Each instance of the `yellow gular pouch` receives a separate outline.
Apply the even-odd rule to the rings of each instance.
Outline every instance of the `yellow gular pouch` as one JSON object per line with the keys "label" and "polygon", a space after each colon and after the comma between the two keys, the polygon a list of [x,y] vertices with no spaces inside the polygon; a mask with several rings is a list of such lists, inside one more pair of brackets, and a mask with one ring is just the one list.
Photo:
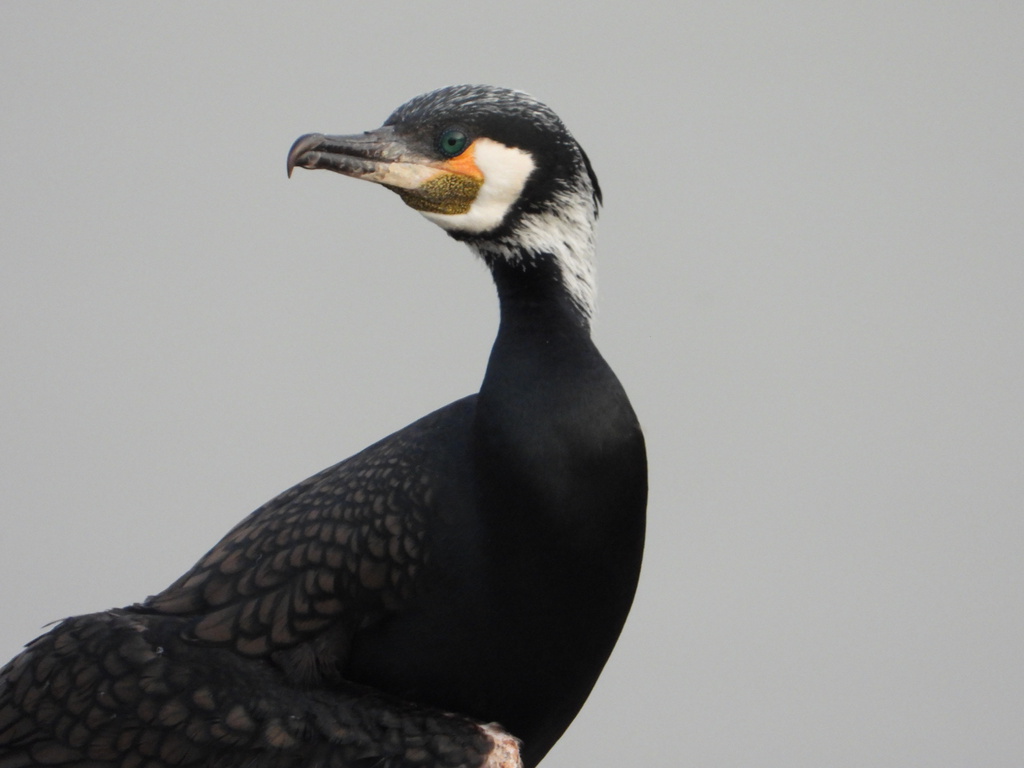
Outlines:
{"label": "yellow gular pouch", "polygon": [[421,212],[452,215],[468,213],[475,200],[483,183],[483,179],[458,173],[442,173],[414,189],[408,189],[387,185],[389,189],[397,193],[408,206]]}

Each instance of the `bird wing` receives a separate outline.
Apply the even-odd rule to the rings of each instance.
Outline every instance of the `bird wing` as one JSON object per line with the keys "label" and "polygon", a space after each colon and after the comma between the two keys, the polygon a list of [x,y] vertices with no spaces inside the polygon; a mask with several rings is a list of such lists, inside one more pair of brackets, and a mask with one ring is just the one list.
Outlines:
{"label": "bird wing", "polygon": [[[415,596],[418,576],[430,558],[430,536],[445,514],[434,498],[446,459],[455,456],[473,410],[473,397],[442,409],[290,489],[246,518],[177,582],[139,606],[68,618],[34,641],[0,672],[0,768],[282,768],[431,768],[435,766],[522,768],[516,739],[498,727],[402,700],[340,678],[347,636]],[[324,658],[335,670],[323,670]]]}
{"label": "bird wing", "polygon": [[230,647],[247,658],[276,654],[277,661],[294,651],[294,657],[284,665],[304,668],[304,676],[329,674],[341,664],[350,635],[410,600],[417,588],[417,580],[430,557],[430,531],[441,522],[444,512],[435,502],[438,487],[437,455],[446,455],[472,415],[474,396],[440,409],[344,461],[317,474],[271,500],[236,526],[184,576],[137,608],[143,612],[192,617],[188,633],[200,643]]}
{"label": "bird wing", "polygon": [[522,768],[515,739],[496,727],[400,701],[369,689],[345,684],[326,689],[296,688],[275,665],[240,656],[231,649],[196,645],[179,636],[181,618],[114,610],[67,619],[39,638],[0,671],[0,768],[235,768],[433,768],[439,766]]}

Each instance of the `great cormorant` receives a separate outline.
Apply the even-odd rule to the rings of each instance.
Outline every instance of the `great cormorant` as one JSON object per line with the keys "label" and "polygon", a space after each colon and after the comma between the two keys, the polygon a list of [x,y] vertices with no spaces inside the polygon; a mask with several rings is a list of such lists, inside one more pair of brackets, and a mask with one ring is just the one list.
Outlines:
{"label": "great cormorant", "polygon": [[306,135],[294,142],[287,167],[321,168],[383,184],[482,258],[492,273],[500,301],[500,325],[479,394],[456,401],[292,488],[246,517],[188,572],[165,590],[132,607],[65,619],[0,670],[0,768],[51,766],[111,768],[349,768],[357,766],[516,766],[518,737],[523,766],[536,766],[567,727],[587,698],[619,634],[634,594],[641,562],[647,487],[644,441],[636,417],[619,382],[591,341],[589,326],[594,301],[593,230],[601,195],[591,163],[553,111],[522,92],[485,86],[454,86],[416,97],[393,113],[379,129],[352,136]]}

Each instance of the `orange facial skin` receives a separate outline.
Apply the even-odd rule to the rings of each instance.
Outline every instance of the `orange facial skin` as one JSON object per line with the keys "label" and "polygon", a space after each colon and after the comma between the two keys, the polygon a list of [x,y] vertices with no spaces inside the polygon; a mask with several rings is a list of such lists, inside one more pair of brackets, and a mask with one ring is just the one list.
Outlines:
{"label": "orange facial skin", "polygon": [[483,174],[476,165],[475,156],[475,142],[467,147],[462,153],[439,164],[438,166],[448,172],[467,176],[483,182]]}

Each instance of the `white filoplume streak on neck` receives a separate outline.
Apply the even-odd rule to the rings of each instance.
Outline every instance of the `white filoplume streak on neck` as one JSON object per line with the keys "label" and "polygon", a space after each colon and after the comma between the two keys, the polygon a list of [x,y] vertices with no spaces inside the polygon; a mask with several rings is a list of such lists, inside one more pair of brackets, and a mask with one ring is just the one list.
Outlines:
{"label": "white filoplume streak on neck", "polygon": [[[594,315],[597,291],[594,258],[594,239],[595,215],[592,201],[577,194],[564,192],[556,195],[551,206],[542,212],[523,215],[515,232],[515,242],[524,252],[536,254],[551,254],[557,262],[564,286],[572,301],[585,319],[590,320]],[[504,250],[510,258],[515,258],[515,252],[505,244],[496,247]],[[495,247],[488,244],[488,249],[500,253]]]}

